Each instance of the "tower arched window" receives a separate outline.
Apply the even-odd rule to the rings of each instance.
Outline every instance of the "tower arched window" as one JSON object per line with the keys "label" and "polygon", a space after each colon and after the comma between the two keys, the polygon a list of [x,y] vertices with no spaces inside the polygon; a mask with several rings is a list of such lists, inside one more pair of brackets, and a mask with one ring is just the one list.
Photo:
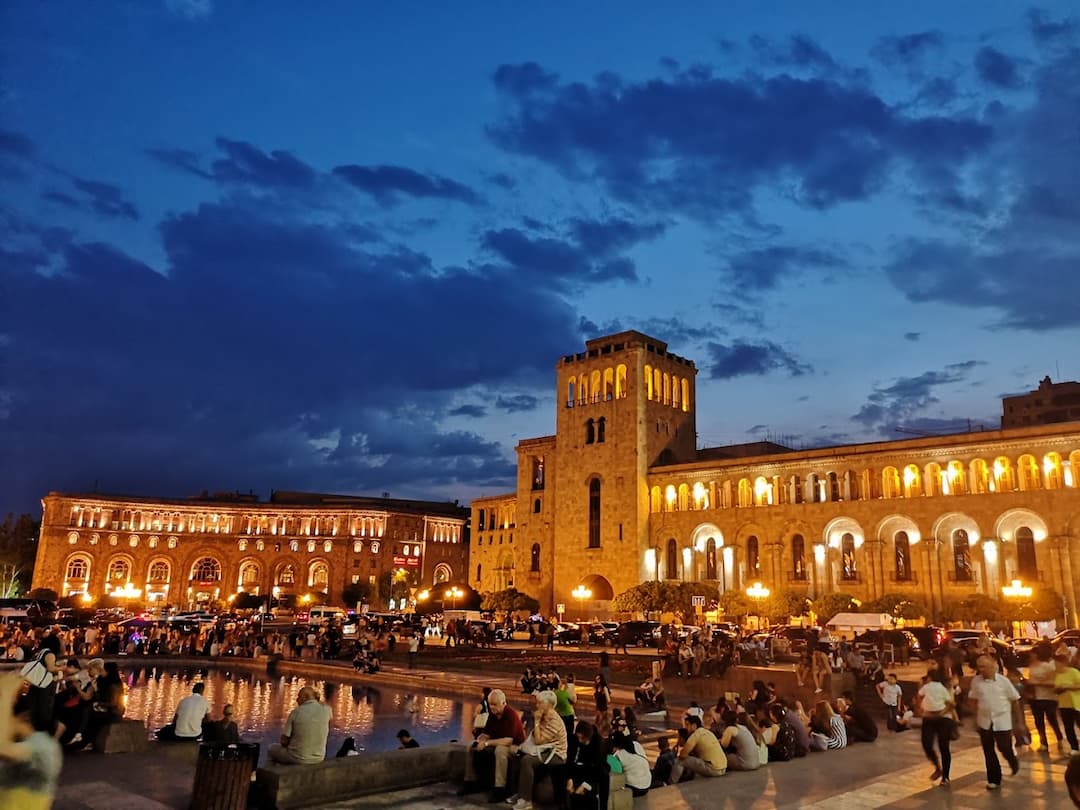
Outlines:
{"label": "tower arched window", "polygon": [[590,418],[585,422],[585,444],[593,444],[596,439],[596,428],[594,419]]}
{"label": "tower arched window", "polygon": [[481,580],[482,570],[482,564],[477,563],[476,572],[476,580],[479,584]]}
{"label": "tower arched window", "polygon": [[589,484],[589,505],[588,528],[588,544],[590,548],[600,548],[601,518],[601,483],[599,478],[593,478]]}
{"label": "tower arched window", "polygon": [[747,568],[748,576],[753,577],[759,576],[760,572],[760,560],[759,541],[756,535],[752,535],[747,538]]}
{"label": "tower arched window", "polygon": [[1025,578],[1033,579],[1037,577],[1037,561],[1033,531],[1027,525],[1018,529],[1015,536],[1017,556],[1017,567],[1018,575]]}
{"label": "tower arched window", "polygon": [[856,581],[858,577],[855,555],[855,547],[854,536],[850,533],[843,533],[841,540],[841,579],[847,581]]}
{"label": "tower arched window", "polygon": [[894,537],[894,562],[895,580],[900,581],[907,581],[911,579],[910,542],[909,535],[904,531],[898,531]]}
{"label": "tower arched window", "polygon": [[541,549],[540,544],[534,543],[531,548],[530,572],[540,572],[540,557]]}
{"label": "tower arched window", "polygon": [[970,541],[967,531],[963,529],[956,529],[952,535],[952,546],[954,565],[955,580],[959,582],[969,581],[973,578],[970,548]]}
{"label": "tower arched window", "polygon": [[676,579],[678,576],[678,553],[677,542],[673,537],[667,541],[665,560],[665,579]]}
{"label": "tower arched window", "polygon": [[541,499],[538,498],[534,500],[533,509],[533,514],[540,514],[542,505]]}
{"label": "tower arched window", "polygon": [[606,425],[606,417],[601,417],[597,420],[596,433],[596,439],[597,443],[605,443]]}
{"label": "tower arched window", "polygon": [[792,557],[792,575],[794,580],[804,580],[807,578],[806,571],[805,548],[805,540],[802,534],[794,534],[791,541]]}

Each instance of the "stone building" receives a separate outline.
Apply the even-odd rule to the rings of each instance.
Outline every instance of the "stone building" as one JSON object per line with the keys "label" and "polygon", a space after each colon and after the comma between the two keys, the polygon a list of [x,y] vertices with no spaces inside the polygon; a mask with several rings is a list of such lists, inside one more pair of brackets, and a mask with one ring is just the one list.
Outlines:
{"label": "stone building", "polygon": [[[399,591],[442,582],[465,581],[468,552],[467,508],[450,503],[275,491],[267,503],[250,496],[232,495],[172,500],[88,494],[49,493],[43,500],[43,520],[32,587],[52,588],[61,594],[124,595],[135,603],[168,604],[190,608],[241,593],[283,597],[325,594],[332,604],[342,604],[343,588],[356,582],[375,586],[388,574],[397,579]],[[379,606],[386,607],[386,593]]]}
{"label": "stone building", "polygon": [[1002,401],[1003,411],[1001,422],[1001,428],[1021,427],[1036,424],[1053,424],[1080,420],[1080,382],[1072,381],[1053,383],[1048,375],[1040,383],[1037,390],[1021,395],[1006,397]]}
{"label": "stone building", "polygon": [[[909,594],[937,608],[947,599],[977,592],[995,595],[1015,578],[1061,594],[1064,610],[1075,623],[1080,562],[1080,422],[840,446],[798,452],[770,442],[697,450],[694,363],[670,353],[663,342],[638,332],[625,332],[587,342],[585,352],[563,357],[557,365],[556,435],[519,442],[517,492],[473,501],[469,582],[481,592],[513,586],[540,599],[543,609],[604,613],[612,596],[643,581],[666,579],[709,581],[721,592],[760,582],[770,588],[816,595],[843,590],[865,601],[887,593]],[[588,604],[578,604],[572,592],[582,584],[592,593]]]}

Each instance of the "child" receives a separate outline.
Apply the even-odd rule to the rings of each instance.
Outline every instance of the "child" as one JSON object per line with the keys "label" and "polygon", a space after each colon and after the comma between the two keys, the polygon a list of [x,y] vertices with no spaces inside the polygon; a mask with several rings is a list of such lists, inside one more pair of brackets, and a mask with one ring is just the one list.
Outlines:
{"label": "child", "polygon": [[665,736],[661,736],[657,741],[659,752],[654,768],[652,770],[652,786],[657,787],[665,785],[670,782],[671,771],[676,758],[674,751],[670,747],[669,739]]}

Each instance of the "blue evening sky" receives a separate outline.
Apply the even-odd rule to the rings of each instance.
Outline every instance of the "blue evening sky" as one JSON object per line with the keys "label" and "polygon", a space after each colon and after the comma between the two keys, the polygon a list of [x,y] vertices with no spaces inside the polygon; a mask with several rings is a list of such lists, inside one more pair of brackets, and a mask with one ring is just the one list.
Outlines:
{"label": "blue evening sky", "polygon": [[27,510],[52,488],[182,496],[206,490],[298,489],[467,499],[513,488],[514,442],[554,430],[554,362],[598,334],[632,327],[650,332],[698,363],[698,444],[709,446],[773,436],[799,446],[902,437],[895,427],[938,432],[998,424],[1001,395],[1032,389],[1042,377],[1080,378],[1080,23],[1073,3],[679,3],[245,3],[216,0],[133,0],[101,3],[0,2],[0,509]]}

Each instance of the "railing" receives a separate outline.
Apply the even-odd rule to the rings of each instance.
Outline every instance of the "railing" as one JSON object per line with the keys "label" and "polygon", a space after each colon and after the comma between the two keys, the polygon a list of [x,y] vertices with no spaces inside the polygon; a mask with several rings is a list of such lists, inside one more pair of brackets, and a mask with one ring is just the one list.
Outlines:
{"label": "railing", "polygon": [[963,584],[975,584],[974,573],[970,570],[951,570],[947,572],[947,580],[952,583]]}
{"label": "railing", "polygon": [[855,572],[847,573],[841,572],[839,578],[840,581],[851,583],[861,584],[862,580],[860,572]]}
{"label": "railing", "polygon": [[893,571],[889,573],[889,578],[890,582],[899,583],[904,583],[917,584],[918,580],[917,573],[913,571],[903,572],[904,573]]}
{"label": "railing", "polygon": [[808,576],[806,571],[799,572],[789,571],[787,573],[787,580],[790,582],[804,582],[808,580]]}

